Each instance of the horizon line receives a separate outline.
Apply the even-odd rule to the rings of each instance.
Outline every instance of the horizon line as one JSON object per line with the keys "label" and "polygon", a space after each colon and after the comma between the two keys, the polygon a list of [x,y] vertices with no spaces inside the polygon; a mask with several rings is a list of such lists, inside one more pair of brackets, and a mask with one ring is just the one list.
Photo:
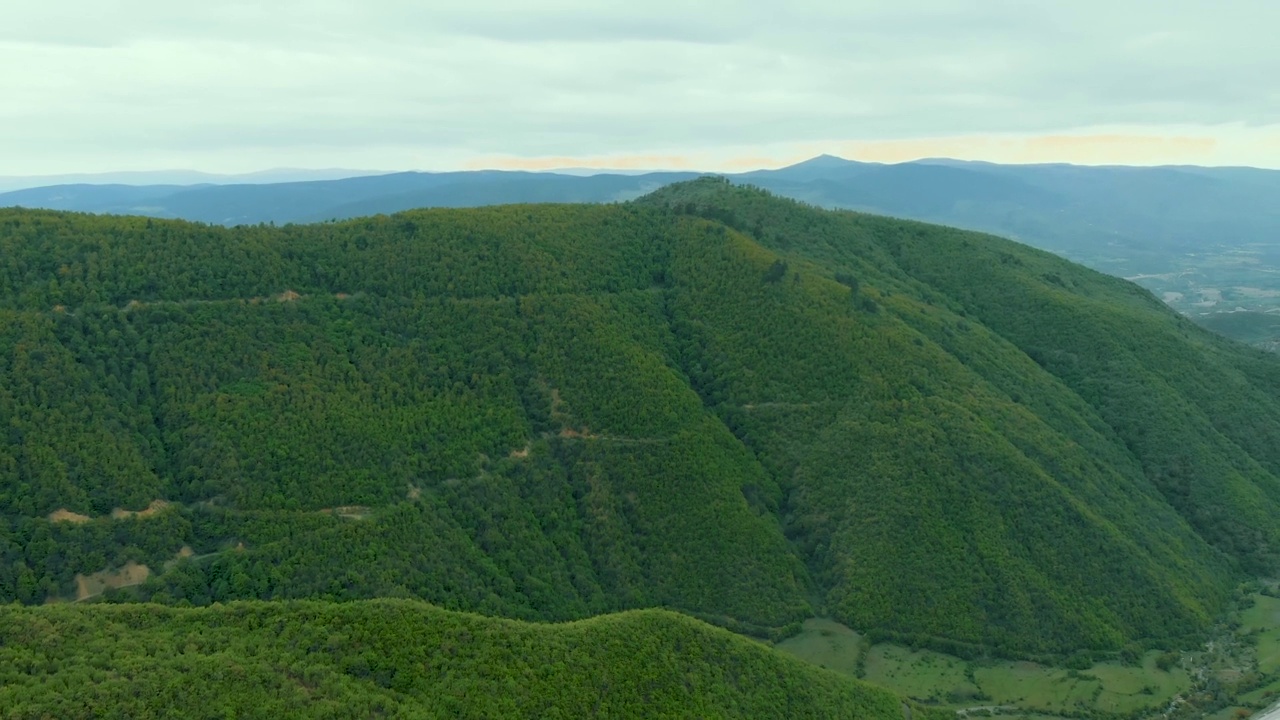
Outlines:
{"label": "horizon line", "polygon": [[[318,167],[278,166],[245,171],[217,172],[185,167],[0,175],[0,181],[21,181],[68,178],[89,178],[113,176],[182,174],[204,176],[212,179],[243,178],[287,173],[306,174],[332,173],[342,175],[329,180],[335,180],[409,173],[430,174],[501,172],[532,174],[557,174],[586,176],[612,174],[635,175],[674,173],[693,173],[709,175],[738,175],[782,170],[816,160],[828,158],[854,164],[881,166],[892,166],[922,163],[950,163],[1015,167],[1055,166],[1101,168],[1180,169],[1238,169],[1280,172],[1280,167],[1232,163],[1214,164],[1187,162],[1157,162],[1147,163],[1104,161],[1001,161],[953,157],[944,155],[919,157],[895,161],[853,159],[832,153],[819,153],[798,161],[762,164],[750,164],[740,161],[729,163],[737,167],[704,167],[685,162],[656,165],[632,165],[624,158],[613,158],[622,162],[597,164],[588,158],[576,158],[577,163],[563,164],[555,162],[571,158],[501,158],[486,164],[481,161],[471,161],[460,166],[437,169],[412,168],[398,169],[362,169],[333,166]],[[306,179],[286,180],[247,184],[270,184],[324,181]],[[106,184],[130,184],[125,181]]]}

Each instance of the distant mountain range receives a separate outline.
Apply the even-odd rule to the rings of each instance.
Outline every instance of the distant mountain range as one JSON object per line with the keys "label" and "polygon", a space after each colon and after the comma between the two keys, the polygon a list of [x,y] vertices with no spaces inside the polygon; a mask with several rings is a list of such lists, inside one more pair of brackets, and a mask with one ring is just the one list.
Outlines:
{"label": "distant mountain range", "polygon": [[[1226,242],[1235,246],[1274,241],[1280,234],[1280,171],[1240,168],[1011,165],[932,159],[892,165],[856,162],[825,155],[789,167],[730,175],[730,179],[827,208],[847,208],[998,233],[1083,261],[1100,252],[1123,256],[1142,272],[1157,272],[1151,257]],[[410,172],[282,182],[291,172],[356,173],[355,171],[277,171],[215,183],[176,175],[161,184],[138,184],[153,176],[131,176],[133,181],[59,183],[0,194],[0,205],[184,219],[222,225],[315,222],[429,207],[458,207],[537,202],[613,202],[630,200],[667,184],[699,176],[694,172],[618,173],[472,171],[437,173]],[[1123,267],[1106,268],[1125,275]]]}
{"label": "distant mountain range", "polygon": [[143,215],[228,225],[270,223],[302,223],[394,212],[421,207],[461,207],[524,202],[608,202],[632,199],[671,182],[697,177],[698,173],[650,173],[639,175],[604,174],[587,176],[573,174],[490,171],[468,171],[444,173],[408,172],[337,179],[261,184],[142,185],[130,184],[65,184],[0,193],[0,205],[113,214]]}
{"label": "distant mountain range", "polygon": [[10,191],[58,185],[85,184],[107,185],[114,184],[143,185],[258,184],[288,182],[329,180],[371,175],[384,174],[380,171],[333,168],[325,169],[276,168],[251,173],[231,174],[218,174],[187,170],[129,171],[101,173],[83,173],[36,176],[0,176],[0,191]]}

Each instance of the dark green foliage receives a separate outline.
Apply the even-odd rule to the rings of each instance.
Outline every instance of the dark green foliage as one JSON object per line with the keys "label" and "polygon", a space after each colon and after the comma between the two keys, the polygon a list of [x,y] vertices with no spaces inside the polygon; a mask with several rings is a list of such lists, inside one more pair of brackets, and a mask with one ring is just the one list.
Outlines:
{"label": "dark green foliage", "polygon": [[900,720],[904,703],[891,693],[807,664],[753,642],[667,611],[638,611],[563,625],[534,625],[447,612],[416,602],[386,600],[360,603],[239,603],[194,611],[153,606],[0,608],[0,713],[7,717],[331,717],[406,716],[428,718],[850,718]]}
{"label": "dark green foliage", "polygon": [[763,278],[765,282],[775,283],[780,282],[787,272],[787,264],[781,260],[775,260],[765,272]]}
{"label": "dark green foliage", "polygon": [[[159,221],[0,210],[0,513],[0,599],[33,603],[72,592],[76,576],[139,561],[157,576],[108,600],[203,604],[241,599],[417,597],[451,608],[539,620],[569,620],[627,608],[664,606],[762,636],[776,636],[819,609],[855,627],[974,654],[1116,650],[1135,640],[1174,644],[1203,629],[1241,573],[1274,570],[1280,541],[1280,368],[1274,359],[1221,341],[1180,320],[1143,291],[1019,245],[971,233],[849,213],[826,213],[710,178],[666,189],[640,203],[618,206],[517,206],[466,211],[423,211],[316,226],[216,228]],[[116,507],[138,510],[157,497],[179,504],[155,517],[125,521],[102,517]],[[60,507],[99,519],[77,526],[46,519]],[[164,567],[185,544],[197,557]]]}
{"label": "dark green foliage", "polygon": [[856,297],[858,293],[860,286],[859,282],[856,277],[848,273],[839,272],[835,274],[835,280],[841,284],[849,287],[853,296]]}

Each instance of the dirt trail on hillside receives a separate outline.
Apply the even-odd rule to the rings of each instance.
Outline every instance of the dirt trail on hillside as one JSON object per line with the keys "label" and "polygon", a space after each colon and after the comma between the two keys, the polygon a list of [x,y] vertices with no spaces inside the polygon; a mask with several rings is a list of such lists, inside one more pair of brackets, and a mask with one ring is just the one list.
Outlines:
{"label": "dirt trail on hillside", "polygon": [[[162,499],[154,499],[146,508],[136,511],[127,510],[122,508],[115,508],[108,517],[115,520],[121,520],[135,518],[143,519],[155,516],[171,507],[172,503]],[[47,517],[50,522],[66,522],[80,524],[91,522],[95,519],[90,516],[74,512],[66,508],[62,508],[50,513]]]}
{"label": "dirt trail on hillside", "polygon": [[54,511],[47,516],[49,521],[54,522],[67,522],[77,524],[82,524],[92,521],[91,517],[70,511],[64,508]]}
{"label": "dirt trail on hillside", "polygon": [[131,561],[118,570],[106,570],[88,575],[77,574],[75,578],[76,584],[76,602],[82,601],[100,595],[107,590],[140,585],[150,577],[152,571],[146,566]]}
{"label": "dirt trail on hillside", "polygon": [[151,517],[166,509],[172,505],[168,501],[157,499],[151,502],[145,509],[137,511],[132,511],[121,508],[117,508],[112,511],[110,517],[114,519],[144,518]]}
{"label": "dirt trail on hillside", "polygon": [[648,445],[668,443],[672,442],[672,438],[660,438],[628,437],[593,434],[588,428],[584,428],[580,431],[572,428],[564,428],[556,435],[561,438],[566,439],[595,440],[626,445]]}
{"label": "dirt trail on hillside", "polygon": [[315,512],[324,515],[334,515],[340,517],[349,519],[362,520],[368,518],[373,512],[372,508],[368,506],[342,506],[321,509]]}

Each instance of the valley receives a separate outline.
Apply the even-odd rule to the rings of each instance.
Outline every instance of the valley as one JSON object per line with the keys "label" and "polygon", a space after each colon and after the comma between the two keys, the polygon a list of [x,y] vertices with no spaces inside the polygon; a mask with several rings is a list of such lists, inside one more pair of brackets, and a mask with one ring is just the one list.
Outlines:
{"label": "valley", "polygon": [[307,719],[486,720],[1280,720],[1280,99],[1279,2],[1000,2],[686,2],[334,0],[316,3],[49,0],[6,4],[0,31],[0,720]]}
{"label": "valley", "polygon": [[774,647],[818,665],[883,686],[928,705],[953,710],[963,717],[1066,718],[1080,717],[1173,718],[1213,717],[1222,720],[1271,716],[1280,700],[1280,600],[1274,596],[1270,582],[1258,593],[1256,584],[1220,622],[1203,645],[1179,651],[1126,649],[1118,656],[1097,662],[1083,657],[1068,659],[1066,668],[1027,660],[1007,660],[988,657],[966,658],[890,643],[878,643],[831,620],[809,619],[798,634]]}

